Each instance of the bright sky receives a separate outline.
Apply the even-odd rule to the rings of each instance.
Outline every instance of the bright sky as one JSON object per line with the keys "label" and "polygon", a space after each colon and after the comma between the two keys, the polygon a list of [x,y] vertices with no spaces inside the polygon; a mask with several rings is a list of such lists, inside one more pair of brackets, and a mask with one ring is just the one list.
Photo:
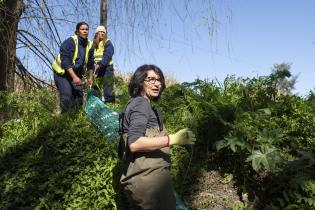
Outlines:
{"label": "bright sky", "polygon": [[[232,0],[221,4],[217,1],[216,10],[219,23],[216,27],[216,36],[210,38],[208,31],[204,25],[207,14],[203,13],[201,18],[197,17],[190,23],[187,19],[185,29],[175,13],[165,15],[165,20],[161,21],[168,32],[171,27],[173,32],[164,33],[163,40],[149,43],[149,48],[143,48],[141,53],[131,61],[120,55],[124,48],[124,43],[114,43],[117,51],[114,58],[119,69],[125,72],[130,72],[143,63],[154,63],[161,67],[163,71],[180,81],[192,81],[197,78],[204,79],[217,79],[222,82],[227,75],[247,77],[269,75],[274,64],[278,64],[283,62],[291,64],[291,73],[298,76],[295,92],[305,96],[315,86],[314,77],[315,58],[315,29],[314,25],[315,17],[315,0],[309,0]],[[195,4],[193,10],[198,11],[202,10],[203,4]],[[183,9],[178,6],[178,10]]]}
{"label": "bright sky", "polygon": [[[192,1],[174,0],[163,0],[161,11],[158,18],[159,24],[155,25],[154,30],[137,29],[135,36],[135,48],[131,49],[122,38],[133,34],[123,34],[119,29],[126,28],[133,29],[124,19],[122,24],[116,26],[116,31],[112,30],[113,21],[109,21],[109,35],[115,47],[114,64],[123,73],[133,72],[137,67],[145,63],[157,64],[165,73],[172,76],[180,82],[193,81],[197,78],[202,79],[217,79],[222,82],[227,75],[234,75],[241,77],[249,77],[269,75],[274,64],[291,63],[291,73],[298,76],[295,92],[303,96],[315,88],[314,76],[315,58],[315,29],[314,25],[315,17],[315,0],[196,0]],[[94,3],[92,9],[87,9],[88,20],[82,19],[90,24],[90,34],[88,38],[92,39],[99,19],[99,7],[95,7],[99,3]],[[56,25],[63,41],[73,34],[77,20],[82,17],[75,15],[68,23]],[[212,18],[210,10],[215,12],[215,21],[208,21]],[[147,19],[140,19],[145,23],[154,17],[149,14]],[[116,13],[120,16],[126,15],[122,9]],[[190,2],[188,6],[188,14],[183,2]],[[148,10],[143,10],[141,14],[145,14]]]}

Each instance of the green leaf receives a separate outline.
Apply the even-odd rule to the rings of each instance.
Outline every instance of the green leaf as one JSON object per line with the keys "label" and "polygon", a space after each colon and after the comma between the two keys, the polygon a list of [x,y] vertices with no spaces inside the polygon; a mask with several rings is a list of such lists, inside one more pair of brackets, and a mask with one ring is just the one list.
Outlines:
{"label": "green leaf", "polygon": [[266,115],[271,115],[271,111],[270,108],[264,108],[263,109],[259,109],[256,111],[262,113]]}
{"label": "green leaf", "polygon": [[246,162],[252,162],[252,166],[255,171],[260,171],[258,170],[263,169],[270,170],[272,165],[273,167],[276,163],[276,157],[274,153],[278,150],[275,148],[266,146],[262,146],[261,149],[262,150],[254,150],[251,155],[250,154],[246,160]]}

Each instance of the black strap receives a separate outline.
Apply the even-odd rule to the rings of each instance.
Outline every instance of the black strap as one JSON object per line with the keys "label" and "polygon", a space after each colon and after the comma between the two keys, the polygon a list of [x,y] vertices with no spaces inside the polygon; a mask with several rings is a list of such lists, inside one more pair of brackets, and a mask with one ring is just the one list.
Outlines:
{"label": "black strap", "polygon": [[129,150],[128,143],[124,141],[123,135],[124,133],[123,127],[123,123],[125,116],[125,111],[127,107],[131,101],[132,99],[128,101],[123,110],[119,115],[119,131],[120,139],[118,147],[118,157],[122,159],[122,160],[126,160],[126,158],[129,154]]}
{"label": "black strap", "polygon": [[159,130],[162,131],[163,129],[163,121],[162,117],[161,112],[158,108],[154,107],[152,107],[152,109],[155,114],[156,115],[159,127]]}
{"label": "black strap", "polygon": [[125,106],[123,110],[119,115],[119,134],[121,134],[122,136],[123,132],[123,122],[125,115],[125,111],[127,107],[133,99],[130,99]]}
{"label": "black strap", "polygon": [[119,131],[118,131],[121,136],[123,133],[123,120],[125,116],[125,111],[124,113],[125,110],[119,114]]}

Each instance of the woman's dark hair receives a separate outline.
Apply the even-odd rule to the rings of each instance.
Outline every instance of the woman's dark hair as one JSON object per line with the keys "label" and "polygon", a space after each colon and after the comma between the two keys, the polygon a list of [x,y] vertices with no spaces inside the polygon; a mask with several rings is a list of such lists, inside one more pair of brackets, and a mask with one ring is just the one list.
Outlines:
{"label": "woman's dark hair", "polygon": [[163,74],[160,68],[154,65],[149,65],[145,64],[137,68],[135,72],[132,76],[128,86],[128,90],[131,97],[141,96],[139,95],[141,95],[144,88],[144,80],[146,79],[148,70],[149,71],[152,70],[157,74],[158,74],[161,80],[161,90],[159,96],[152,100],[158,100],[161,94],[165,88],[165,79]]}
{"label": "woman's dark hair", "polygon": [[81,26],[83,25],[87,25],[88,27],[89,29],[89,27],[88,23],[84,22],[79,22],[78,24],[77,22],[75,34],[78,34],[78,32]]}

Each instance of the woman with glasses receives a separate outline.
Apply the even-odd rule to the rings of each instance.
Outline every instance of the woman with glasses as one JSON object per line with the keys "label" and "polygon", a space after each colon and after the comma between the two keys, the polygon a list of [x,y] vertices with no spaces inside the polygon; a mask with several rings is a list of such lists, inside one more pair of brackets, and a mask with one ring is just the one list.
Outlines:
{"label": "woman with glasses", "polygon": [[165,80],[162,72],[156,65],[143,65],[137,69],[131,78],[128,88],[132,98],[127,104],[120,118],[121,134],[120,154],[124,162],[124,170],[120,180],[129,201],[130,209],[176,210],[176,202],[174,192],[172,186],[170,172],[170,145],[177,144],[193,144],[195,141],[195,135],[188,129],[183,129],[175,134],[168,135],[163,124],[163,119],[161,113],[156,109],[151,106],[151,102],[159,99],[165,87]]}

